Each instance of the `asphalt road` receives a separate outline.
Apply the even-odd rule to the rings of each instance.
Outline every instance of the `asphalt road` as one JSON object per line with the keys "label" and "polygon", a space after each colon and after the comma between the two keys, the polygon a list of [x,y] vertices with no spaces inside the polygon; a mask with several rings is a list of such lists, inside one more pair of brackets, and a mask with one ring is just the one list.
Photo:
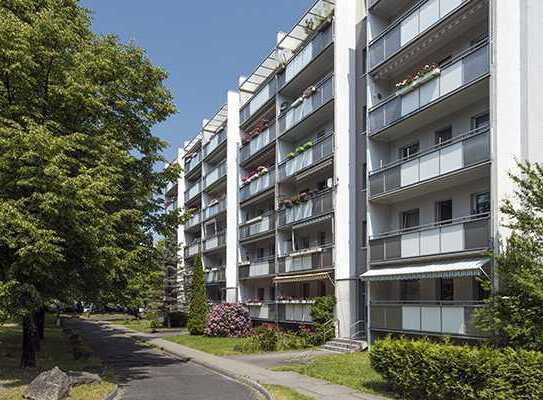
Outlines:
{"label": "asphalt road", "polygon": [[131,400],[256,400],[260,398],[253,390],[242,384],[191,362],[185,362],[169,356],[153,348],[144,345],[131,338],[124,336],[121,332],[109,327],[79,320],[67,321],[67,325],[80,333],[96,354],[104,363],[119,379],[123,399]]}

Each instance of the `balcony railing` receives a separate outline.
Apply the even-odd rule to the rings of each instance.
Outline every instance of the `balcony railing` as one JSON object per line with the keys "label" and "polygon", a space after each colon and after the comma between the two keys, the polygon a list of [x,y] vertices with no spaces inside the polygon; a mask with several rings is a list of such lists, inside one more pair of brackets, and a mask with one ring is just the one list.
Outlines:
{"label": "balcony railing", "polygon": [[278,171],[279,173],[279,180],[281,181],[307,168],[317,164],[323,160],[333,155],[334,149],[334,138],[333,134],[331,134],[316,143],[309,149],[280,164]]}
{"label": "balcony railing", "polygon": [[266,320],[274,321],[276,319],[277,311],[277,304],[273,301],[254,302],[247,304],[249,311],[250,317],[251,319]]}
{"label": "balcony railing", "polygon": [[273,231],[275,227],[275,216],[273,210],[255,219],[252,219],[250,223],[247,223],[239,227],[239,232],[240,240],[246,239],[268,232]]}
{"label": "balcony railing", "polygon": [[206,238],[203,242],[203,251],[208,251],[213,250],[220,247],[225,246],[226,242],[226,231],[222,231],[217,233]]}
{"label": "balcony railing", "polygon": [[240,161],[245,162],[264,148],[274,140],[276,136],[276,126],[277,125],[273,124],[266,129],[255,137],[251,139],[251,141],[245,145],[240,149]]}
{"label": "balcony railing", "polygon": [[279,321],[294,322],[304,322],[309,323],[313,322],[311,314],[311,308],[312,302],[308,301],[297,303],[293,302],[283,303],[280,300],[277,305],[278,307],[278,317]]}
{"label": "balcony railing", "polygon": [[386,60],[402,48],[433,26],[444,19],[467,1],[465,0],[426,0],[428,1],[419,2],[416,7],[398,19],[382,33],[370,43],[369,49],[370,59],[370,69]]}
{"label": "balcony railing", "polygon": [[324,268],[333,268],[335,257],[333,244],[327,244],[323,246],[310,249],[306,249],[291,253],[287,257],[279,259],[278,273],[288,273],[301,271],[314,270]]}
{"label": "balcony railing", "polygon": [[488,214],[471,215],[456,219],[403,230],[380,235],[371,239],[369,243],[370,247],[370,262],[379,262],[404,258],[459,252],[463,251],[488,249],[490,245],[490,231]]}
{"label": "balcony railing", "polygon": [[193,169],[200,164],[201,160],[201,153],[199,150],[199,152],[185,162],[185,174],[191,173]]}
{"label": "balcony railing", "polygon": [[369,112],[370,132],[375,133],[393,124],[407,116],[416,113],[424,107],[486,75],[489,71],[489,57],[488,46],[486,42],[473,47],[467,51],[446,64],[440,67],[439,74],[408,92],[398,92],[376,106]]}
{"label": "balcony railing", "polygon": [[324,29],[317,33],[311,41],[293,57],[287,65],[284,72],[278,76],[279,87],[282,87],[292,80],[306,66],[313,60],[319,56],[323,50],[327,48],[333,41],[333,23]]}
{"label": "balcony railing", "polygon": [[203,152],[203,158],[205,158],[209,155],[221,144],[226,141],[227,137],[227,134],[226,129],[224,129],[213,135],[209,142],[208,142],[204,145]]}
{"label": "balcony railing", "polygon": [[221,267],[216,267],[209,270],[205,273],[205,283],[208,284],[212,284],[221,283],[226,281],[225,272],[225,267],[223,266]]}
{"label": "balcony railing", "polygon": [[249,102],[242,107],[240,111],[240,123],[243,124],[274,96],[276,92],[276,80],[272,79],[255,94]]}
{"label": "balcony railing", "polygon": [[240,202],[244,201],[250,198],[271,188],[275,185],[275,169],[269,167],[269,172],[262,176],[261,176],[247,184],[244,185],[240,190]]}
{"label": "balcony railing", "polygon": [[243,279],[262,276],[272,275],[276,273],[275,268],[275,260],[274,256],[257,259],[250,260],[248,265],[240,265],[239,270],[239,278]]}
{"label": "balcony railing", "polygon": [[211,206],[209,206],[203,210],[203,216],[204,220],[211,218],[216,215],[225,211],[227,206],[227,202],[225,198],[219,202]]}
{"label": "balcony railing", "polygon": [[226,175],[227,168],[226,163],[226,161],[223,161],[222,163],[217,166],[204,177],[204,189],[208,188],[210,186]]}
{"label": "balcony railing", "polygon": [[201,223],[201,214],[198,210],[198,212],[195,212],[184,224],[186,229],[191,228]]}
{"label": "balcony railing", "polygon": [[198,195],[201,191],[201,183],[202,182],[198,181],[185,191],[185,200],[186,202],[191,200]]}
{"label": "balcony railing", "polygon": [[455,138],[448,142],[435,146],[408,159],[398,161],[371,173],[369,178],[370,186],[370,195],[374,196],[396,190],[443,175],[472,166],[490,159],[490,141],[489,128],[485,127],[474,130]]}
{"label": "balcony railing", "polygon": [[284,226],[290,224],[297,223],[325,214],[332,212],[334,209],[334,191],[330,190],[327,190],[299,204],[284,208],[279,211],[278,226]]}
{"label": "balcony railing", "polygon": [[332,75],[327,77],[319,83],[315,85],[315,92],[308,97],[304,98],[302,97],[293,103],[293,104],[283,115],[279,117],[279,134],[281,135],[304,119],[329,101],[334,97],[334,77]]}
{"label": "balcony railing", "polygon": [[185,256],[186,258],[191,257],[198,254],[200,252],[201,246],[201,241],[199,240],[194,242],[193,242],[187,246],[186,246],[184,250]]}
{"label": "balcony railing", "polygon": [[370,329],[388,331],[421,332],[429,334],[440,334],[474,337],[482,337],[481,333],[474,325],[474,312],[484,306],[479,302],[380,302],[376,301],[371,303],[371,318]]}

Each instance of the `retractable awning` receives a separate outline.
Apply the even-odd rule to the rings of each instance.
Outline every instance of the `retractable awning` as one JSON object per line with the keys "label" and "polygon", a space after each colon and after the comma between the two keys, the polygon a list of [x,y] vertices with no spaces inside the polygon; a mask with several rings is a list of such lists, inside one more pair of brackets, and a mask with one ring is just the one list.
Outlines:
{"label": "retractable awning", "polygon": [[382,281],[399,280],[422,279],[444,278],[465,277],[469,277],[483,275],[487,275],[482,268],[490,262],[489,258],[471,259],[459,260],[452,262],[446,262],[405,267],[400,267],[376,269],[369,270],[360,276],[363,281]]}
{"label": "retractable awning", "polygon": [[318,280],[322,280],[329,279],[331,273],[327,272],[321,272],[319,273],[314,273],[299,275],[279,276],[274,278],[274,283],[289,283],[302,282]]}

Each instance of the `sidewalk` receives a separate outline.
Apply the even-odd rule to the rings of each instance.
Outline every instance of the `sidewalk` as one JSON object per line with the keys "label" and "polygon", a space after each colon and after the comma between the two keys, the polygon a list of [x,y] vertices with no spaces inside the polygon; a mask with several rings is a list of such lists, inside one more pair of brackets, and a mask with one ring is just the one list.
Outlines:
{"label": "sidewalk", "polygon": [[317,400],[385,400],[385,397],[369,394],[363,394],[345,386],[338,385],[292,372],[274,371],[236,360],[217,356],[158,338],[152,335],[136,332],[122,326],[110,324],[115,329],[124,331],[128,335],[137,339],[144,340],[170,354],[183,358],[189,358],[193,361],[227,375],[245,378],[263,384],[272,384],[285,386],[312,397]]}

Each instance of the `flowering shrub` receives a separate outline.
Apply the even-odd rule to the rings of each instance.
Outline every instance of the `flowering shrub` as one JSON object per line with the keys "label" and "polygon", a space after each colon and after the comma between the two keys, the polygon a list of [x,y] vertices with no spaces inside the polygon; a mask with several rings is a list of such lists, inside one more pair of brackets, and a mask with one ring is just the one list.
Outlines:
{"label": "flowering shrub", "polygon": [[249,312],[245,307],[239,304],[231,303],[222,303],[214,306],[208,318],[207,325],[205,331],[205,335],[209,336],[228,337],[242,337],[246,336],[250,333],[251,325]]}

